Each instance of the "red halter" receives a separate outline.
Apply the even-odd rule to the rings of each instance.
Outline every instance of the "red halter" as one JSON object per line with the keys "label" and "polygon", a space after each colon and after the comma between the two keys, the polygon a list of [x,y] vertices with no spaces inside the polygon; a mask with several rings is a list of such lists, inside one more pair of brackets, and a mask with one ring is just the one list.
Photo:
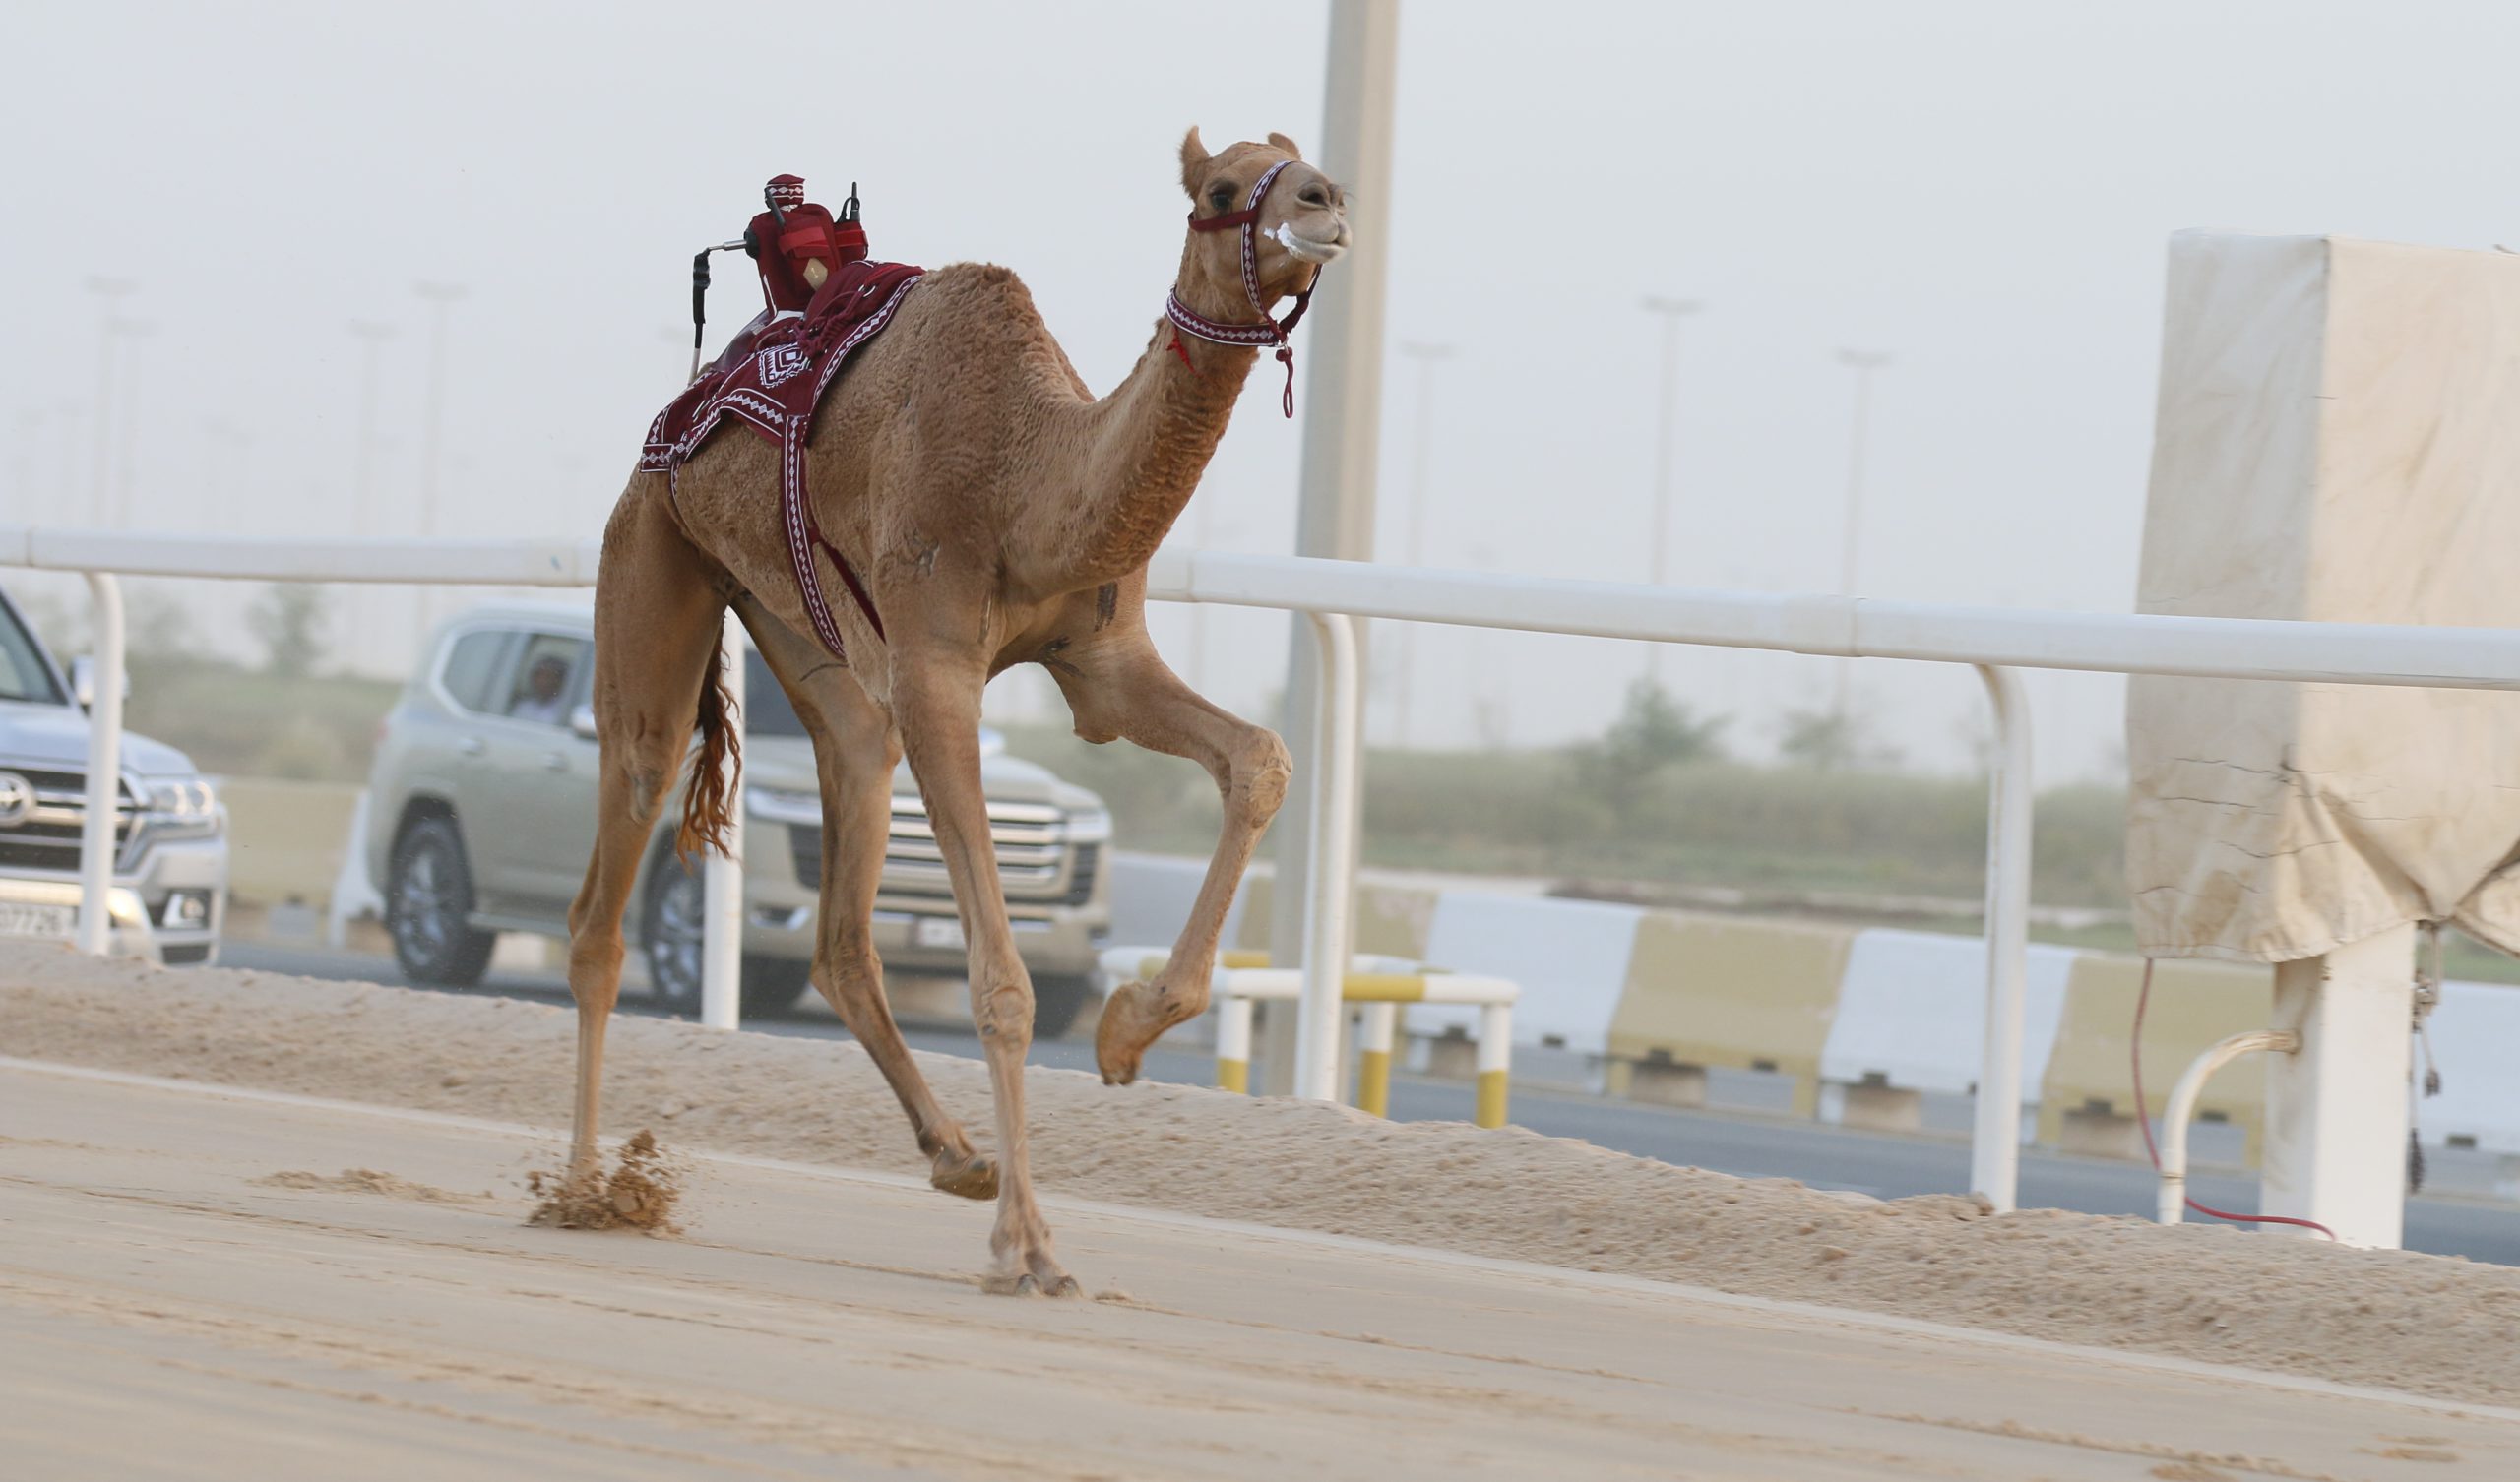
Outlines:
{"label": "red halter", "polygon": [[[1282,320],[1269,319],[1257,278],[1256,224],[1261,204],[1279,174],[1292,161],[1283,159],[1255,181],[1243,210],[1204,219],[1192,215],[1188,224],[1195,232],[1240,227],[1242,278],[1250,303],[1261,318],[1257,324],[1222,322],[1206,318],[1184,305],[1176,291],[1168,296],[1166,315],[1176,330],[1216,343],[1256,348],[1275,346],[1275,358],[1288,369],[1282,403],[1286,417],[1293,416],[1293,357],[1289,336],[1303,316],[1319,275],[1317,268],[1312,282],[1295,295],[1294,308]],[[1190,363],[1176,333],[1172,347],[1187,367]]]}

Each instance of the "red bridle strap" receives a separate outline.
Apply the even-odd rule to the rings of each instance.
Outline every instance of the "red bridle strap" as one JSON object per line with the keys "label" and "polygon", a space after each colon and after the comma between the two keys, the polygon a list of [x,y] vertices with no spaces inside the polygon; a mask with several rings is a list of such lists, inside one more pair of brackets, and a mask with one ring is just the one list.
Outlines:
{"label": "red bridle strap", "polygon": [[[1241,228],[1241,268],[1247,297],[1260,318],[1258,323],[1231,323],[1208,319],[1181,302],[1176,291],[1168,296],[1166,315],[1176,330],[1210,341],[1230,346],[1258,348],[1275,346],[1275,358],[1288,369],[1282,404],[1286,417],[1293,416],[1293,357],[1289,336],[1302,318],[1319,276],[1295,296],[1295,305],[1283,321],[1269,318],[1257,278],[1257,222],[1260,209],[1271,186],[1292,160],[1281,160],[1254,183],[1244,209],[1205,219],[1192,215],[1189,224],[1194,232]],[[1196,375],[1176,333],[1172,349]]]}

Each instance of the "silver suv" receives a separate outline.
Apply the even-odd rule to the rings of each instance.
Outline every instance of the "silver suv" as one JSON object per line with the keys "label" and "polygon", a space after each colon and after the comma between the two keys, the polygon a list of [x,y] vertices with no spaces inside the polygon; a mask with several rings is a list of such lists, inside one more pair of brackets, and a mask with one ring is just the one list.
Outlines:
{"label": "silver suv", "polygon": [[[562,936],[594,843],[598,762],[589,699],[593,629],[586,609],[512,603],[473,610],[444,626],[384,726],[370,781],[369,878],[381,882],[388,928],[404,972],[418,982],[469,986],[483,975],[497,931]],[[1037,1033],[1063,1033],[1095,989],[1097,954],[1110,917],[1102,863],[1110,817],[1098,796],[986,745],[983,777],[1009,913],[1037,992]],[[748,1015],[790,1007],[808,985],[821,859],[822,811],[810,740],[759,654],[748,652],[745,765],[746,847],[742,1003]],[[949,879],[907,769],[896,773],[890,840],[874,912],[875,944],[888,971],[962,974],[967,957]],[[680,789],[657,826],[628,913],[657,993],[677,1011],[698,1012],[702,939],[701,877],[677,864],[672,850]]]}
{"label": "silver suv", "polygon": [[[71,937],[75,929],[90,739],[86,660],[65,679],[4,592],[0,592],[0,936]],[[122,739],[110,912],[112,950],[181,965],[215,958],[223,912],[228,863],[227,819],[211,784],[181,752],[127,731]]]}

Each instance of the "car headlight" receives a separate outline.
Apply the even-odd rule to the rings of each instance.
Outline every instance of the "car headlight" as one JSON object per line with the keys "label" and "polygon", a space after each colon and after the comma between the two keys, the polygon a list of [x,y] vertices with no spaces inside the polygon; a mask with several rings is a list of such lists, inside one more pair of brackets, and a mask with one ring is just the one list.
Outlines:
{"label": "car headlight", "polygon": [[198,776],[153,782],[147,790],[146,807],[149,823],[159,831],[186,834],[210,834],[218,831],[220,810],[212,782]]}
{"label": "car headlight", "polygon": [[150,789],[148,805],[150,811],[179,817],[209,816],[216,810],[216,794],[209,780],[196,777],[156,783]]}
{"label": "car headlight", "polygon": [[1096,808],[1070,813],[1066,821],[1066,837],[1071,842],[1081,843],[1105,841],[1110,838],[1112,831],[1112,818],[1107,809]]}

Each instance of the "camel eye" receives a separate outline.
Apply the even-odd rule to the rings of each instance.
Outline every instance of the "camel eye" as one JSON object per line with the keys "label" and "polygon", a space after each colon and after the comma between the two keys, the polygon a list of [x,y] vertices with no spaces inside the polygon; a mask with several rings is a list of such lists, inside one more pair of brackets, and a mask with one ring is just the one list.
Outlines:
{"label": "camel eye", "polygon": [[1230,211],[1236,191],[1230,182],[1221,182],[1210,189],[1209,199],[1213,209],[1220,213]]}

